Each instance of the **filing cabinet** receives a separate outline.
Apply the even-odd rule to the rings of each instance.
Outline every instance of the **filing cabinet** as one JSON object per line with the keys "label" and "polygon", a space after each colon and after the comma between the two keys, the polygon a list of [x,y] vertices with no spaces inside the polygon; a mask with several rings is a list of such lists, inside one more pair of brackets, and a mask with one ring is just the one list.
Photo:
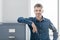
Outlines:
{"label": "filing cabinet", "polygon": [[0,25],[0,40],[26,40],[26,25],[21,23],[4,23]]}

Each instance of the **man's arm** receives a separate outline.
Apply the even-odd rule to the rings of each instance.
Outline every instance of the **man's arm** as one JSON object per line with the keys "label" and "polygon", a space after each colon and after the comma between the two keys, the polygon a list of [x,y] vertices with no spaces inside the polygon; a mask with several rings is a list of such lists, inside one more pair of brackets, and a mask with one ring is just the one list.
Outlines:
{"label": "man's arm", "polygon": [[32,22],[30,18],[27,18],[19,17],[17,21],[20,23],[24,23],[30,25],[32,25]]}
{"label": "man's arm", "polygon": [[49,21],[50,25],[49,23],[49,27],[53,32],[53,40],[57,40],[58,36],[58,33],[56,29],[52,23],[50,22],[52,21]]}
{"label": "man's arm", "polygon": [[17,21],[20,23],[24,23],[32,26],[33,30],[31,31],[36,32],[37,32],[37,30],[36,26],[32,21],[33,18],[29,17],[31,18],[27,18],[19,17]]}

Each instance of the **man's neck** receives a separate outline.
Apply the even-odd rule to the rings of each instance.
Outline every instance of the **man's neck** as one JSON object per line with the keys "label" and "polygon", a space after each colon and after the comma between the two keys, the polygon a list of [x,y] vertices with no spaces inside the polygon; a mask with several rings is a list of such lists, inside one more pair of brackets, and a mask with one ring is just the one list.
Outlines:
{"label": "man's neck", "polygon": [[39,21],[42,21],[42,16],[38,17],[35,18]]}

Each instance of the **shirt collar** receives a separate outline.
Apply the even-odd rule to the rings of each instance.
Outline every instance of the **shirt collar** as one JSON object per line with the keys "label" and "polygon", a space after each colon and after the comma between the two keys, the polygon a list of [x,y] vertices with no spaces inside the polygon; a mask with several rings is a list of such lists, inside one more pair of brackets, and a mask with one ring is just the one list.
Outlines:
{"label": "shirt collar", "polygon": [[42,15],[42,20],[40,21],[37,20],[35,16],[35,20],[38,22],[41,22],[45,20],[45,19]]}

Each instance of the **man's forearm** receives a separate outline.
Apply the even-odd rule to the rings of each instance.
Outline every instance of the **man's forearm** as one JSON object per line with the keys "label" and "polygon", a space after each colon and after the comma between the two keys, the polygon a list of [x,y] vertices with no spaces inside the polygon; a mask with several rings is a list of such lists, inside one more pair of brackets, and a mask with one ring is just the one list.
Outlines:
{"label": "man's forearm", "polygon": [[20,23],[26,23],[24,24],[32,25],[32,21],[29,20],[29,19],[21,17],[19,17],[17,21]]}
{"label": "man's forearm", "polygon": [[56,31],[57,30],[53,31],[53,40],[57,40],[58,36],[58,32]]}
{"label": "man's forearm", "polygon": [[24,23],[32,26],[33,30],[31,31],[36,32],[37,32],[37,30],[36,26],[31,20],[27,18],[19,17],[17,21],[20,23]]}

